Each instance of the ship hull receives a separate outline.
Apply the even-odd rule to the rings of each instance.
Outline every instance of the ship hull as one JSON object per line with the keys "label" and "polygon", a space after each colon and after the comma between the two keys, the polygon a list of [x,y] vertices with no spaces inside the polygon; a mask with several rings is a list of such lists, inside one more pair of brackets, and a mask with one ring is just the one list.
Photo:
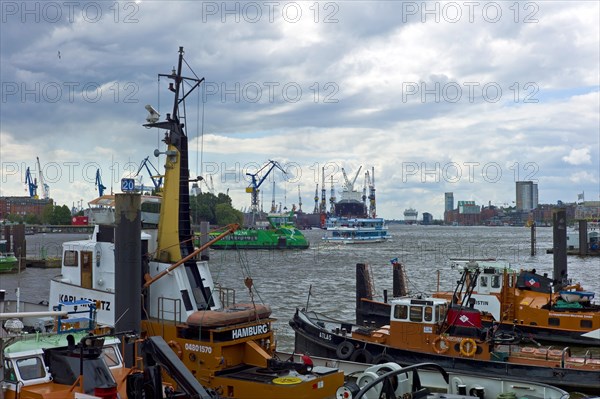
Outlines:
{"label": "ship hull", "polygon": [[[393,361],[403,366],[426,362],[436,363],[448,371],[463,372],[484,377],[509,377],[515,380],[540,382],[563,388],[594,392],[600,384],[600,370],[582,370],[574,368],[555,368],[534,366],[530,364],[517,364],[500,361],[478,360],[466,358],[453,357],[432,353],[425,353],[411,350],[396,348],[376,343],[363,341],[338,332],[323,328],[312,321],[305,313],[297,311],[290,323],[295,333],[295,351],[323,357],[344,359],[367,363],[377,363],[381,361]],[[351,355],[339,349],[348,341],[353,347]],[[350,324],[340,323],[340,330],[352,328]]]}

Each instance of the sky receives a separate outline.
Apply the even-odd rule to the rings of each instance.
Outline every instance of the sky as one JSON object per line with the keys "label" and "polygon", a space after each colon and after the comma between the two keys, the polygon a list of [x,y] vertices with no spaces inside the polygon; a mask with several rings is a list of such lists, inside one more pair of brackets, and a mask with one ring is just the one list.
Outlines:
{"label": "sky", "polygon": [[[27,167],[37,179],[40,165],[51,196],[58,205],[83,206],[99,195],[95,183],[97,169],[108,191],[120,192],[120,177],[136,171],[146,157],[162,172],[165,157],[154,158],[154,149],[166,150],[157,129],[143,128],[149,103],[165,117],[173,102],[166,78],[157,79],[176,65],[179,45],[185,47],[185,75],[205,78],[202,88],[188,97],[186,116],[191,176],[202,175],[218,192],[228,192],[238,210],[250,206],[249,176],[274,159],[288,172],[272,171],[260,187],[263,209],[270,210],[275,181],[275,202],[289,208],[301,198],[303,211],[313,211],[316,183],[321,191],[323,167],[329,199],[332,179],[337,198],[344,182],[342,168],[361,192],[367,171],[374,171],[378,217],[400,220],[408,207],[443,218],[445,192],[453,192],[455,200],[471,200],[480,205],[514,206],[516,181],[531,180],[538,183],[540,203],[575,202],[582,192],[587,200],[600,199],[600,9],[598,1],[481,1],[457,2],[331,1],[327,2],[99,1],[1,1],[0,37],[0,130],[1,196],[28,196],[25,178]],[[151,186],[150,173],[143,168],[139,177],[145,186]]]}

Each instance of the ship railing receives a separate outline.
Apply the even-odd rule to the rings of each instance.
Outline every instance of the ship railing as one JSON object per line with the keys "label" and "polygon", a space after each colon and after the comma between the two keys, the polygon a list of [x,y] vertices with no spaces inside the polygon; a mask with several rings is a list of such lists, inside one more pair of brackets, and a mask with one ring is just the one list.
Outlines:
{"label": "ship railing", "polygon": [[219,284],[215,284],[215,291],[218,293],[219,299],[223,307],[228,307],[234,305],[236,302],[235,293],[235,289],[224,287]]}
{"label": "ship railing", "polygon": [[[160,322],[171,321],[176,324],[181,322],[182,310],[182,304],[180,299],[167,298],[162,296],[158,298],[158,317]],[[167,307],[168,303],[171,305]]]}

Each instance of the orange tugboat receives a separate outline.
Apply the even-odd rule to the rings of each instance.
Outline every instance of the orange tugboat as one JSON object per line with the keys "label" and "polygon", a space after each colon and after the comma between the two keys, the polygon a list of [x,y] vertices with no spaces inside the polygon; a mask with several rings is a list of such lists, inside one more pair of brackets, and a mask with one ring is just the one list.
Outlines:
{"label": "orange tugboat", "polygon": [[[535,270],[515,270],[505,261],[489,259],[487,260],[452,260],[452,267],[458,269],[466,278],[468,284],[472,283],[474,287],[471,298],[474,307],[482,312],[484,324],[490,326],[494,323],[499,323],[500,330],[509,331],[518,330],[525,336],[541,341],[585,345],[597,345],[599,341],[594,336],[600,334],[600,306],[591,303],[595,293],[583,290],[579,283],[565,286],[553,292],[553,280],[546,275],[537,274]],[[438,290],[433,297],[452,299],[453,292],[443,292]]]}
{"label": "orange tugboat", "polygon": [[493,328],[483,328],[481,311],[468,306],[477,276],[468,280],[464,274],[454,294],[462,300],[453,303],[441,298],[429,298],[417,299],[408,297],[391,300],[387,305],[389,323],[382,326],[353,324],[339,321],[315,312],[297,310],[290,323],[295,332],[295,350],[301,352],[308,352],[315,356],[332,357],[366,363],[376,363],[394,361],[403,366],[425,362],[434,362],[449,371],[465,372],[482,377],[510,377],[519,380],[540,382],[566,388],[596,392],[600,382],[600,359],[593,358],[589,352],[580,356],[573,355],[568,347],[556,347],[544,348],[518,345],[519,337]]}

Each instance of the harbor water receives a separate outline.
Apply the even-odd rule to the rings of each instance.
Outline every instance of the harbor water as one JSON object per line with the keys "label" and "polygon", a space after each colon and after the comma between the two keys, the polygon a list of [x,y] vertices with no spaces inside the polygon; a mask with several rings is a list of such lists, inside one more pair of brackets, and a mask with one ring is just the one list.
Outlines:
{"label": "harbor water", "polygon": [[[303,232],[311,242],[310,249],[294,251],[210,251],[210,265],[214,281],[222,286],[236,289],[236,302],[253,301],[270,305],[275,316],[279,350],[293,351],[293,332],[287,323],[297,307],[307,307],[342,320],[355,321],[355,263],[366,263],[370,265],[374,280],[375,292],[381,300],[384,288],[391,294],[392,288],[390,259],[396,258],[404,264],[411,293],[427,295],[437,289],[438,283],[442,289],[452,290],[459,276],[458,272],[449,268],[449,258],[504,258],[518,267],[552,275],[553,269],[553,255],[545,253],[552,245],[552,227],[537,228],[536,255],[530,256],[530,229],[522,227],[466,227],[390,225],[390,233],[394,238],[384,243],[356,245],[334,245],[321,243],[322,230],[307,230]],[[50,278],[60,273],[60,269],[35,269],[29,268],[18,274],[0,274],[0,289],[6,290],[8,298],[15,299],[18,286],[22,301],[37,302],[48,299]],[[580,282],[585,289],[600,295],[600,259],[595,257],[568,256],[568,275],[574,282]],[[27,253],[33,255],[60,256],[62,242],[83,239],[85,235],[48,233],[27,236]],[[246,277],[252,278],[254,290],[252,297],[243,282]]]}

